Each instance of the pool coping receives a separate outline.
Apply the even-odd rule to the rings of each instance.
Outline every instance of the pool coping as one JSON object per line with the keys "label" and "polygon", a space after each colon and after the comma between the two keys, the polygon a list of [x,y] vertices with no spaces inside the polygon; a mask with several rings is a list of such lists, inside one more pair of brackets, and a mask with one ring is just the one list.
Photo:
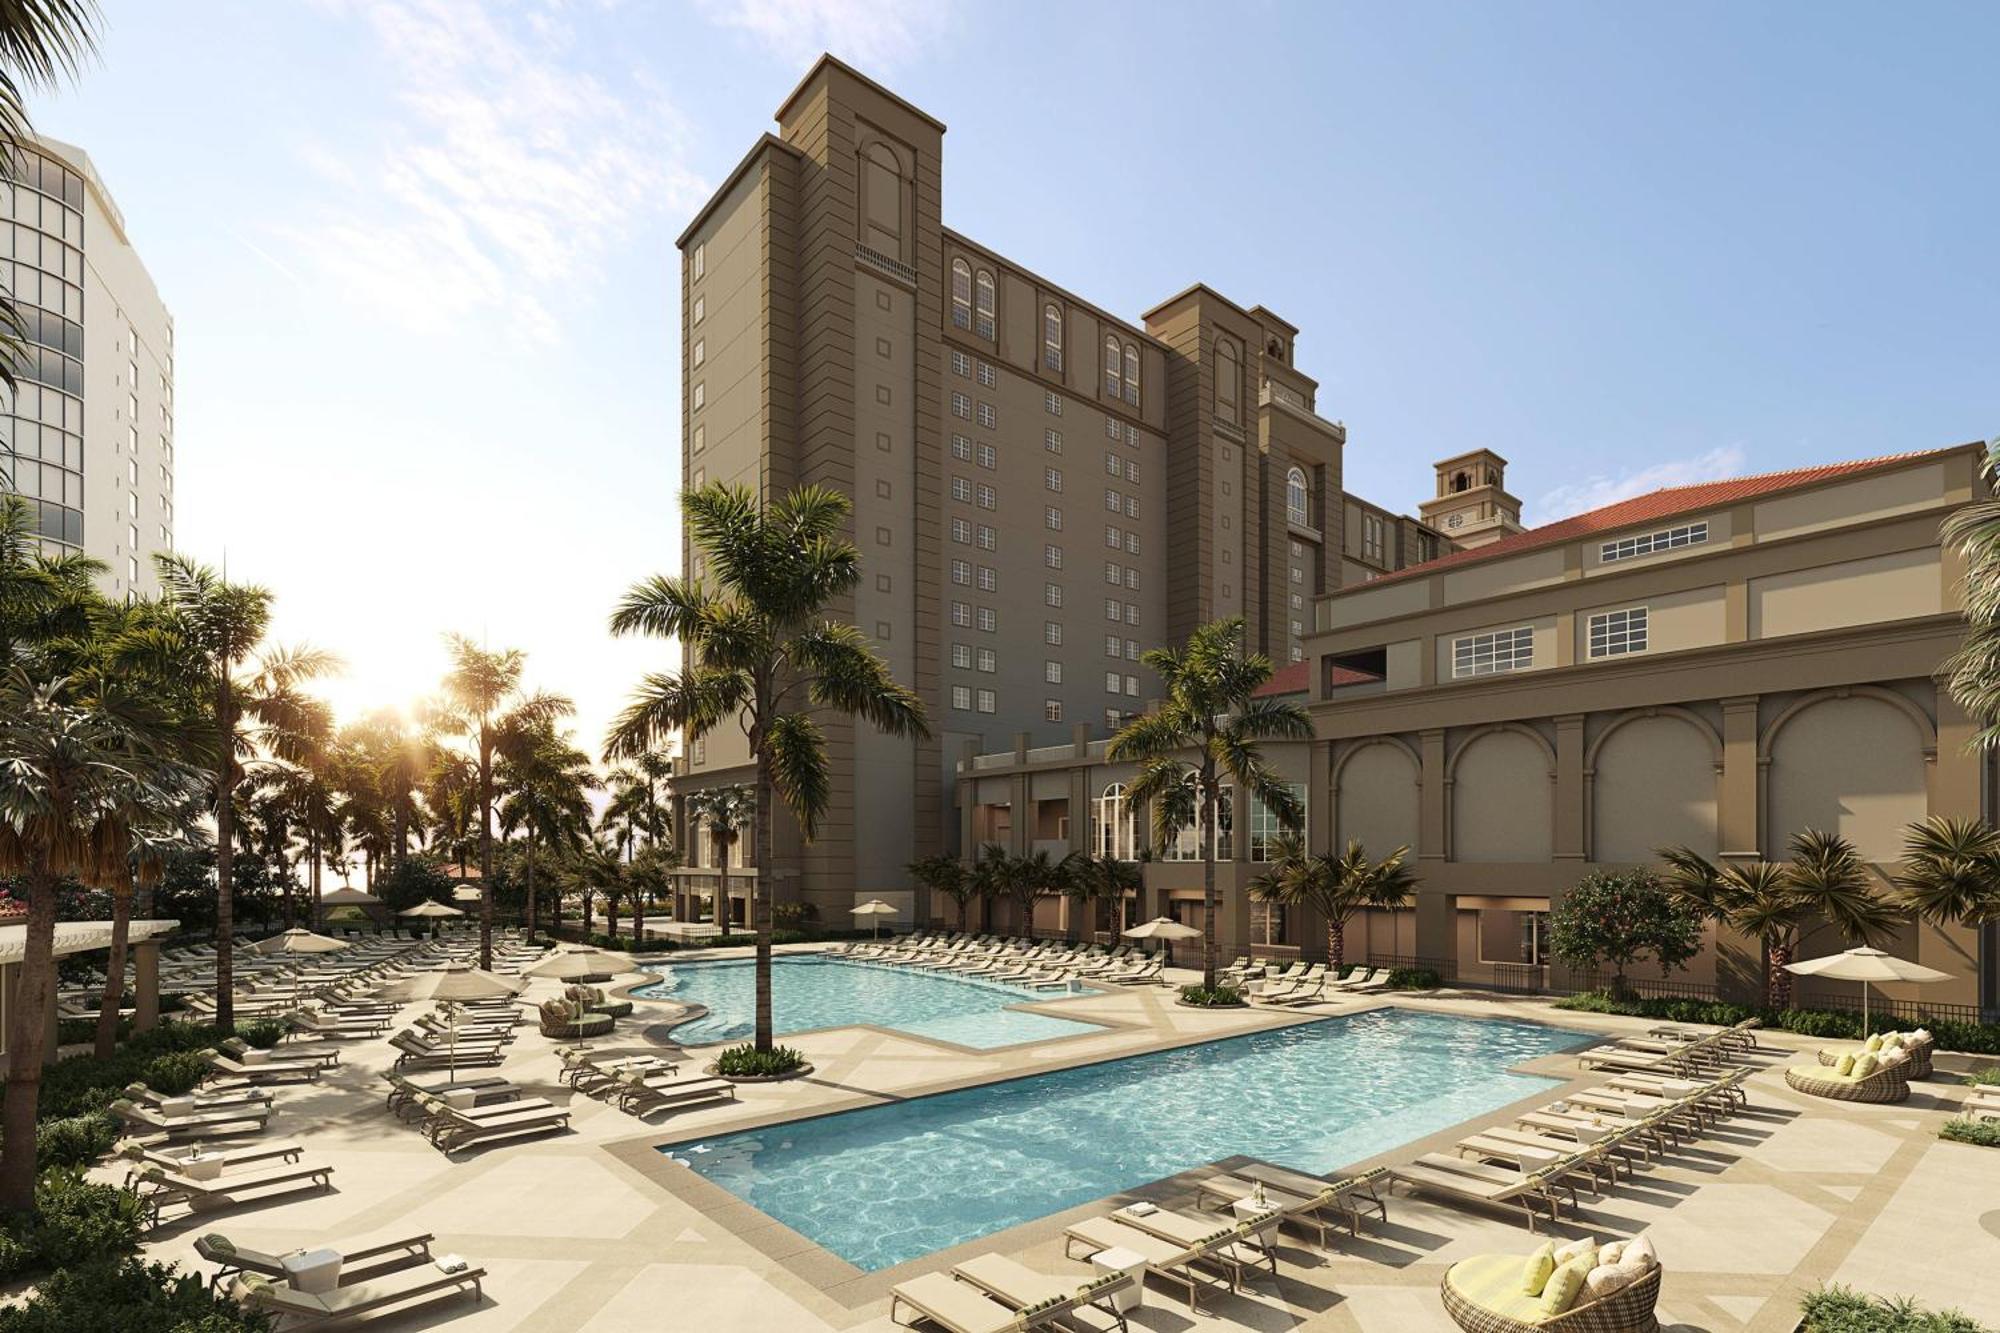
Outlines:
{"label": "pool coping", "polygon": [[[972,1047],[890,1026],[868,1023],[853,1023],[789,1030],[779,1036],[801,1036],[844,1031],[867,1031],[911,1041],[955,1055],[986,1057],[1022,1046],[1064,1042],[1143,1028],[1144,1024],[1113,1019],[1081,1018],[1040,1008],[1095,995],[1113,995],[1123,993],[1079,977],[1077,983],[1089,988],[1087,994],[1070,993],[1059,999],[1023,999],[1022,1003],[1003,1006],[1006,1011],[1023,1011],[1080,1025],[1090,1030],[1063,1035],[1034,1037],[999,1047]],[[700,1003],[635,994],[639,987],[659,984],[664,978],[650,971],[645,979],[619,985],[613,993],[616,998],[630,1000],[636,1004],[677,1005],[691,1011],[662,1024],[670,1035],[674,1028],[706,1016],[710,1011]],[[741,964],[749,960],[737,957],[716,956],[683,960],[692,964]],[[691,1052],[741,1043],[736,1041],[678,1043]],[[792,951],[791,957],[818,957],[821,951]],[[830,961],[867,962],[835,958]],[[966,976],[965,981],[982,980]],[[646,960],[657,965],[661,960]]]}
{"label": "pool coping", "polygon": [[[880,1269],[864,1270],[669,1156],[667,1149],[677,1145],[1008,1082],[1389,1009],[1436,1012],[1383,998],[1337,1012],[1303,1013],[1287,1010],[1268,1026],[1223,1034],[1191,1035],[1139,1049],[1070,1060],[1052,1060],[1024,1070],[943,1080],[896,1093],[864,1093],[812,1108],[809,1114],[777,1110],[705,1126],[701,1132],[677,1136],[643,1135],[606,1144],[605,1152],[852,1314],[889,1297],[894,1286],[925,1272],[942,1271],[988,1251],[1011,1253],[1058,1239],[1072,1223],[1140,1199],[1158,1202],[1195,1193],[1202,1179],[1260,1159],[1238,1154],[1204,1164]],[[1581,1025],[1508,1016],[1453,1015],[1474,1022],[1529,1022],[1577,1033],[1576,1045],[1508,1067],[1504,1072],[1555,1080],[1556,1084],[1341,1167],[1323,1177],[1329,1181],[1380,1165],[1393,1165],[1429,1151],[1448,1151],[1475,1126],[1492,1123],[1592,1086],[1601,1078],[1574,1065],[1577,1054],[1614,1038]]]}

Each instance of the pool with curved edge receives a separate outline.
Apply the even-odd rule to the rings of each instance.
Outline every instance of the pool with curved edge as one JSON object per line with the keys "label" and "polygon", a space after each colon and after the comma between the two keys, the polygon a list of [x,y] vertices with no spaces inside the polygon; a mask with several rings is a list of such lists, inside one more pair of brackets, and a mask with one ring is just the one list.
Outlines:
{"label": "pool with curved edge", "polygon": [[1383,1009],[664,1147],[660,1150],[859,1268],[876,1270],[1238,1154],[1322,1175],[1498,1108],[1558,1081],[1507,1072],[1527,1060],[1588,1043],[1589,1036],[1541,1024]]}
{"label": "pool with curved edge", "polygon": [[[773,958],[772,999],[775,1032],[783,1034],[862,1024],[878,1026],[975,1049],[992,1049],[1104,1030],[1100,1025],[1021,1010],[1013,1006],[1063,1000],[1064,991],[1041,991],[951,974],[817,955],[780,955]],[[638,998],[661,998],[703,1005],[709,1013],[675,1028],[675,1039],[692,1045],[741,1040],[754,1033],[754,960],[686,962],[660,959],[640,963],[647,970],[661,973],[661,981],[630,992]]]}

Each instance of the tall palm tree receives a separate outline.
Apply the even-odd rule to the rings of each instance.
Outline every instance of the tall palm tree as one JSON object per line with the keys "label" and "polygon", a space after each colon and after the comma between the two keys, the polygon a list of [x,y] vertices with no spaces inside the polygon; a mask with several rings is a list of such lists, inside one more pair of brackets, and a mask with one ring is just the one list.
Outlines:
{"label": "tall palm tree", "polygon": [[1360,840],[1350,839],[1341,855],[1309,853],[1297,834],[1280,834],[1270,868],[1249,884],[1252,897],[1289,906],[1304,906],[1318,912],[1326,921],[1328,969],[1337,972],[1344,967],[1344,933],[1346,924],[1359,912],[1370,909],[1395,910],[1407,905],[1417,879],[1407,865],[1408,847],[1399,847],[1379,861],[1370,860]]}
{"label": "tall palm tree", "polygon": [[182,666],[192,687],[202,695],[214,736],[214,802],[217,862],[216,943],[216,1024],[226,1032],[233,1029],[233,913],[236,788],[244,773],[243,762],[261,752],[292,763],[304,762],[315,751],[314,727],[324,708],[299,689],[305,682],[339,667],[338,658],[317,649],[265,646],[274,597],[265,587],[233,582],[176,552],[154,556],[174,634],[179,638]]}
{"label": "tall palm tree", "polygon": [[966,929],[969,902],[975,893],[964,863],[957,857],[940,854],[909,863],[905,870],[912,878],[931,892],[949,899],[957,905],[960,930]]}
{"label": "tall palm tree", "polygon": [[1964,561],[1963,585],[1967,626],[1963,643],[1940,667],[1950,693],[1981,726],[1975,743],[1990,749],[2000,738],[2000,497],[2000,437],[1990,442],[1984,467],[1988,498],[1960,507],[1943,522],[1941,540],[1957,549]]}
{"label": "tall palm tree", "polygon": [[558,734],[551,723],[510,733],[503,744],[497,777],[502,794],[498,811],[500,826],[509,837],[518,830],[524,833],[528,845],[524,863],[527,932],[532,936],[537,928],[537,895],[534,877],[540,847],[575,852],[589,833],[591,811],[587,793],[598,785],[587,755]]}
{"label": "tall palm tree", "polygon": [[[1112,932],[1119,935],[1125,927],[1125,904],[1127,897],[1144,886],[1139,863],[1108,855],[1077,852],[1064,859],[1067,867],[1065,892],[1077,905],[1077,911],[1094,911],[1094,904],[1101,902],[1109,905]],[[1086,933],[1095,935],[1094,920]]]}
{"label": "tall palm tree", "polygon": [[1314,731],[1303,707],[1285,698],[1256,698],[1256,691],[1272,677],[1273,667],[1267,656],[1243,652],[1244,620],[1233,616],[1197,628],[1181,650],[1153,649],[1141,659],[1161,677],[1167,695],[1162,706],[1127,723],[1108,745],[1107,761],[1138,764],[1139,774],[1126,791],[1128,801],[1149,804],[1156,841],[1170,842],[1190,823],[1198,827],[1204,889],[1204,987],[1215,986],[1217,955],[1214,851],[1218,804],[1226,779],[1262,801],[1285,828],[1298,829],[1305,819],[1301,801],[1265,762],[1258,743],[1273,740],[1311,740]]}
{"label": "tall palm tree", "polygon": [[566,697],[544,692],[524,693],[525,654],[518,650],[487,650],[464,636],[452,634],[445,637],[453,663],[443,682],[443,706],[439,713],[439,726],[466,737],[473,744],[477,765],[479,837],[482,875],[480,893],[481,969],[492,967],[492,850],[495,755],[506,734],[553,723],[573,711],[573,704]]}
{"label": "tall palm tree", "polygon": [[755,762],[754,853],[758,870],[751,901],[756,944],[756,1049],[772,1050],[770,880],[774,868],[773,815],[776,801],[784,801],[810,842],[831,799],[825,741],[813,710],[852,714],[895,736],[928,735],[924,709],[916,693],[896,682],[860,630],[827,614],[860,582],[860,551],[842,535],[852,503],[836,490],[802,487],[766,505],[748,488],[714,483],[681,497],[686,529],[716,581],[655,576],[629,588],[611,617],[612,632],[681,640],[686,652],[681,672],[648,674],[609,732],[606,758],[617,759],[663,748],[676,732],[695,740],[731,718],[742,726]]}
{"label": "tall palm tree", "polygon": [[466,878],[467,858],[476,843],[472,830],[477,816],[479,792],[477,766],[471,759],[454,749],[439,745],[432,748],[431,766],[422,784],[424,804],[430,815],[429,840],[458,863],[461,879]]}
{"label": "tall palm tree", "polygon": [[1980,820],[1935,816],[1906,828],[1904,864],[1894,879],[1897,891],[1892,900],[1905,910],[1934,925],[1977,927],[2000,918],[2000,834]]}
{"label": "tall palm tree", "polygon": [[728,892],[728,874],[731,850],[739,840],[746,825],[755,825],[756,801],[753,791],[742,783],[700,790],[689,794],[685,802],[688,819],[703,826],[711,839],[716,853],[718,872],[718,885],[715,908],[718,927],[726,934],[729,926],[730,904]]}

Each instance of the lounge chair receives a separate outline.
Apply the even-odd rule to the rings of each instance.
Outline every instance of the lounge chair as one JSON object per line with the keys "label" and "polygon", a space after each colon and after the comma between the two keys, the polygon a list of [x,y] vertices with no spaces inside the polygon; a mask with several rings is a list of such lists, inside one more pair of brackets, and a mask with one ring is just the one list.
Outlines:
{"label": "lounge chair", "polygon": [[1260,1185],[1266,1198],[1278,1210],[1282,1219],[1314,1230],[1323,1249],[1327,1222],[1335,1217],[1358,1237],[1363,1209],[1374,1212],[1386,1223],[1386,1203],[1375,1187],[1388,1179],[1388,1168],[1377,1168],[1332,1182],[1260,1163],[1250,1163],[1236,1172],[1214,1176],[1201,1183],[1199,1199],[1233,1204],[1255,1198]]}
{"label": "lounge chair", "polygon": [[471,1266],[449,1274],[432,1264],[404,1269],[367,1282],[340,1286],[323,1293],[306,1293],[256,1274],[240,1274],[229,1284],[229,1294],[248,1309],[274,1315],[274,1329],[343,1319],[440,1293],[470,1290],[476,1304],[483,1298],[482,1285],[485,1269]]}
{"label": "lounge chair", "polygon": [[1818,1061],[1822,1066],[1836,1066],[1842,1054],[1858,1056],[1865,1053],[1880,1056],[1888,1052],[1901,1051],[1908,1057],[1908,1078],[1916,1080],[1928,1079],[1933,1071],[1932,1055],[1935,1043],[1928,1030],[1919,1029],[1914,1033],[1877,1033],[1870,1038],[1873,1045],[1865,1043],[1849,1047],[1819,1050]]}
{"label": "lounge chair", "polygon": [[1371,992],[1387,988],[1393,969],[1379,968],[1364,976],[1357,973],[1356,978],[1350,980],[1340,989],[1347,993]]}
{"label": "lounge chair", "polygon": [[1065,1229],[1065,1254],[1072,1258],[1086,1257],[1107,1249],[1123,1249],[1141,1256],[1150,1274],[1182,1285],[1187,1292],[1190,1311],[1196,1310],[1201,1283],[1194,1269],[1203,1264],[1222,1268],[1232,1292],[1239,1290],[1244,1270],[1275,1265],[1275,1256],[1251,1239],[1257,1234],[1277,1227],[1275,1212],[1267,1220],[1214,1228],[1213,1219],[1187,1218],[1182,1220],[1206,1231],[1193,1241],[1174,1240],[1162,1234],[1164,1209],[1141,1220],[1122,1210],[1116,1213],[1084,1219]]}
{"label": "lounge chair", "polygon": [[1125,1316],[1110,1303],[1112,1297],[1134,1284],[1134,1279],[1123,1273],[1106,1273],[1080,1285],[1075,1278],[1040,1273],[1004,1255],[989,1252],[954,1266],[951,1275],[1021,1313],[1041,1322],[1054,1322],[1087,1305],[1109,1318],[1121,1330],[1128,1328]]}
{"label": "lounge chair", "polygon": [[303,1155],[303,1147],[298,1143],[264,1144],[222,1149],[211,1148],[203,1149],[196,1145],[154,1148],[132,1143],[122,1150],[121,1155],[133,1164],[126,1183],[127,1188],[133,1187],[143,1166],[149,1163],[172,1172],[185,1174],[185,1168],[194,1160],[219,1162],[224,1171],[253,1163],[279,1161],[294,1163]]}
{"label": "lounge chair", "polygon": [[1560,1168],[1554,1167],[1523,1173],[1483,1167],[1438,1154],[1426,1154],[1414,1162],[1390,1168],[1391,1176],[1414,1189],[1454,1200],[1517,1208],[1525,1213],[1531,1233],[1538,1214],[1546,1214],[1552,1222],[1560,1215]]}
{"label": "lounge chair", "polygon": [[157,1224],[163,1207],[185,1202],[191,1209],[242,1201],[243,1195],[294,1191],[305,1188],[331,1189],[332,1167],[322,1165],[290,1164],[252,1172],[223,1174],[207,1179],[197,1179],[149,1162],[136,1173],[137,1194],[148,1215],[148,1225]]}
{"label": "lounge chair", "polygon": [[142,1081],[133,1081],[121,1090],[124,1097],[145,1106],[161,1109],[170,1104],[181,1103],[188,1107],[182,1113],[209,1114],[251,1108],[269,1108],[274,1096],[268,1089],[244,1087],[191,1092],[177,1095],[158,1092]]}
{"label": "lounge chair", "polygon": [[618,1077],[617,1104],[622,1111],[643,1116],[662,1109],[677,1110],[737,1100],[736,1085],[725,1078],[703,1078],[680,1080],[672,1077],[650,1076],[640,1071],[630,1071]]}
{"label": "lounge chair", "polygon": [[499,1043],[461,1042],[430,1043],[410,1029],[390,1038],[390,1043],[399,1053],[395,1063],[397,1069],[423,1069],[470,1067],[499,1064],[505,1055]]}
{"label": "lounge chair", "polygon": [[997,1300],[977,1287],[942,1273],[927,1273],[891,1288],[891,1321],[905,1327],[915,1327],[914,1322],[898,1317],[904,1307],[950,1333],[1008,1333],[1035,1327],[1046,1320],[1029,1321],[1030,1317],[1009,1304]]}
{"label": "lounge chair", "polygon": [[1879,1066],[1864,1076],[1840,1075],[1835,1069],[1822,1066],[1791,1066],[1785,1070],[1785,1082],[1793,1089],[1813,1096],[1842,1101],[1873,1103],[1890,1103],[1906,1101],[1910,1094],[1906,1059]]}
{"label": "lounge chair", "polygon": [[1472,1333],[1656,1333],[1660,1326],[1654,1312],[1663,1276],[1658,1266],[1625,1287],[1592,1301],[1582,1299],[1557,1315],[1542,1313],[1540,1295],[1529,1296],[1522,1291],[1523,1255],[1489,1255],[1472,1256],[1451,1266],[1441,1280],[1440,1295],[1446,1310],[1458,1327]]}
{"label": "lounge chair", "polygon": [[[341,1250],[340,1284],[345,1287],[432,1261],[431,1245],[435,1236],[426,1234],[349,1250]],[[280,1281],[289,1279],[281,1254],[273,1254],[238,1245],[222,1234],[210,1233],[198,1238],[193,1248],[202,1259],[220,1265],[209,1281],[211,1289],[239,1273],[253,1273]]]}
{"label": "lounge chair", "polygon": [[435,1098],[426,1098],[423,1103],[427,1113],[426,1132],[432,1143],[447,1155],[464,1148],[505,1139],[568,1131],[570,1114],[567,1109],[553,1106],[539,1099],[534,1102],[503,1103],[489,1109],[456,1109]]}
{"label": "lounge chair", "polygon": [[392,1072],[386,1074],[391,1086],[385,1106],[400,1117],[423,1096],[448,1098],[455,1093],[469,1093],[474,1106],[514,1100],[522,1095],[519,1087],[501,1076],[491,1076],[448,1080],[441,1083],[419,1084]]}
{"label": "lounge chair", "polygon": [[250,1106],[219,1112],[185,1115],[167,1115],[155,1108],[143,1106],[129,1099],[121,1098],[110,1103],[107,1110],[136,1132],[161,1134],[170,1139],[239,1135],[262,1133],[271,1110],[268,1106]]}
{"label": "lounge chair", "polygon": [[210,1078],[227,1078],[243,1084],[260,1086],[268,1084],[291,1082],[315,1082],[325,1066],[316,1061],[305,1062],[275,1061],[247,1064],[212,1047],[203,1052],[207,1058]]}

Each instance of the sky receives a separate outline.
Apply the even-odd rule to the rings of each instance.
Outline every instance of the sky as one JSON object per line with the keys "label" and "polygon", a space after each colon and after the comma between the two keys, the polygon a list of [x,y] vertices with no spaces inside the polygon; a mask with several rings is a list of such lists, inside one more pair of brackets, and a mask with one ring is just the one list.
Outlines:
{"label": "sky", "polygon": [[1938,4],[1911,10],[1838,4],[1213,4],[928,0],[106,0],[103,50],[74,86],[32,104],[39,128],[90,151],[176,321],[177,545],[277,592],[277,637],[336,650],[348,669],[325,690],[345,717],[413,702],[436,687],[447,630],[528,653],[528,682],[575,699],[577,738],[591,750],[637,677],[673,663],[667,644],[610,639],[604,620],[626,585],[678,565],[678,234],[820,52],[829,49],[945,121],[944,220],[1032,269],[1129,318],[1196,280],[1299,325],[1298,368],[1320,380],[1320,412],[1348,424],[1347,488],[1403,510],[1430,492],[1432,460],[1479,446],[1500,452],[1532,524],[1661,485],[1958,443],[2000,434],[2000,265],[1991,237],[2000,213],[1998,7]]}

